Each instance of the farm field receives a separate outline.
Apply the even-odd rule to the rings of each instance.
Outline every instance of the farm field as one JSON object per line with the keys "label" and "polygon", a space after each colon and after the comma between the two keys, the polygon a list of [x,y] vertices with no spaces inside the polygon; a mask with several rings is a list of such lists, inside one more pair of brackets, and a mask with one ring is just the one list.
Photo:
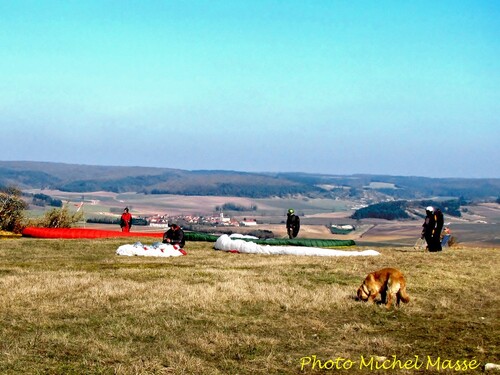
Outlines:
{"label": "farm field", "polygon": [[287,199],[279,198],[256,199],[237,197],[215,196],[153,195],[130,193],[119,194],[107,192],[72,193],[53,190],[45,190],[34,189],[26,191],[31,194],[42,193],[61,200],[75,204],[80,203],[83,199],[85,209],[88,214],[95,214],[99,212],[107,212],[111,209],[121,211],[126,205],[138,215],[168,214],[172,215],[207,215],[218,214],[216,207],[231,203],[244,207],[258,206],[256,210],[243,213],[274,220],[278,220],[284,217],[288,208],[293,207],[302,215],[308,215],[321,213],[328,214],[348,211],[353,202],[327,199],[291,198]]}
{"label": "farm field", "polygon": [[[286,256],[236,254],[214,251],[212,243],[192,242],[186,245],[187,256],[175,258],[122,257],[115,254],[117,247],[129,241],[151,242],[151,238],[96,240],[48,240],[21,238],[0,240],[0,331],[1,335],[0,374],[264,374],[371,373],[432,374],[481,373],[484,363],[500,363],[498,308],[500,301],[497,291],[499,255],[498,249],[484,248],[447,249],[441,253],[416,252],[412,247],[378,248],[382,256],[361,258]],[[366,304],[355,300],[355,293],[367,273],[386,266],[398,267],[407,277],[410,304],[388,310],[382,306]],[[406,370],[399,367],[409,360]],[[334,366],[346,366],[338,371]]]}
{"label": "farm field", "polygon": [[[256,211],[226,213],[240,220],[246,217],[256,219],[260,224],[254,229],[271,230],[278,238],[287,235],[284,226],[287,208],[293,207],[300,216],[302,225],[300,235],[304,238],[325,238],[352,239],[363,246],[412,246],[420,235],[422,222],[418,220],[402,221],[392,221],[372,219],[357,221],[349,218],[358,202],[327,199],[296,198],[292,199],[271,198],[267,199],[255,199],[236,197],[156,195],[132,194],[119,194],[108,192],[72,193],[44,190],[30,190],[31,193],[43,193],[75,205],[84,200],[85,217],[106,216],[118,217],[125,206],[130,207],[134,217],[158,214],[171,216],[182,215],[217,215],[216,207],[230,202],[244,207],[258,206]],[[444,217],[458,242],[456,246],[477,247],[500,247],[500,205],[493,202],[467,207],[467,212],[462,218]],[[329,229],[330,224],[353,224],[357,230],[348,235],[332,235]],[[237,232],[248,232],[248,228],[225,228]]]}

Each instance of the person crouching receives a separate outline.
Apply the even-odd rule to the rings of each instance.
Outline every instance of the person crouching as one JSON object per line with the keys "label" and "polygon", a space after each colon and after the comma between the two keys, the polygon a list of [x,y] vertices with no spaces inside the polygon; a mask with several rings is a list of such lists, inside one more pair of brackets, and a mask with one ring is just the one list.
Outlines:
{"label": "person crouching", "polygon": [[177,245],[181,247],[182,249],[185,245],[184,233],[180,226],[176,224],[171,224],[169,229],[164,233],[162,242],[165,243],[173,245]]}

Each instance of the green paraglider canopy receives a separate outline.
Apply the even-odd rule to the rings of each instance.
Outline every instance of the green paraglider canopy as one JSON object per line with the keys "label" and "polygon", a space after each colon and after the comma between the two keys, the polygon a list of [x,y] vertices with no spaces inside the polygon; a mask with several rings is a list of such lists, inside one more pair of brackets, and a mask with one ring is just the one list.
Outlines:
{"label": "green paraglider canopy", "polygon": [[[354,246],[355,242],[352,240],[320,239],[301,239],[293,238],[295,239],[277,238],[259,239],[243,237],[238,237],[234,239],[240,239],[249,242],[253,242],[261,245],[282,246],[302,246],[311,247],[332,248]],[[220,237],[217,235],[195,232],[185,232],[185,239],[188,241],[198,241],[215,242]]]}
{"label": "green paraglider canopy", "polygon": [[263,244],[275,246],[302,246],[309,247],[332,248],[354,246],[355,242],[352,240],[321,239],[283,239],[274,238],[270,239],[249,240],[259,244]]}

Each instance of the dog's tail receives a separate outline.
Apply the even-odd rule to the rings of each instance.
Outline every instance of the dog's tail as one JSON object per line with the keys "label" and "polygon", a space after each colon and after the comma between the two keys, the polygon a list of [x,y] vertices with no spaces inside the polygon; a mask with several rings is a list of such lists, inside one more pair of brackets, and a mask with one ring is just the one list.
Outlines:
{"label": "dog's tail", "polygon": [[408,303],[410,300],[410,298],[406,290],[406,285],[404,284],[402,284],[398,293],[399,297],[400,300],[404,303]]}

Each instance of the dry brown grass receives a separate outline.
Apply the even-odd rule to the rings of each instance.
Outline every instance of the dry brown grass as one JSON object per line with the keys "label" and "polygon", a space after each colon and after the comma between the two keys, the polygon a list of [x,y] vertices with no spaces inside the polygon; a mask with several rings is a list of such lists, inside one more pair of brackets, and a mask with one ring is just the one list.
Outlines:
{"label": "dry brown grass", "polygon": [[[263,374],[330,373],[338,370],[306,366],[301,371],[301,358],[314,356],[328,366],[339,356],[356,363],[343,373],[385,373],[389,370],[359,369],[361,357],[383,356],[404,361],[415,357],[457,361],[474,359],[482,363],[499,361],[498,276],[499,253],[497,249],[449,249],[437,254],[417,252],[410,248],[383,248],[381,257],[359,258],[332,258],[230,254],[213,250],[211,243],[187,243],[188,256],[167,259],[115,256],[117,246],[132,240],[39,240],[22,238],[0,240],[0,329],[2,340],[0,346],[0,373],[5,374],[81,374]],[[386,310],[380,306],[361,303],[354,299],[355,291],[368,272],[387,266],[399,267],[407,277],[411,302],[399,309]],[[457,371],[431,368],[417,373],[457,373]],[[394,373],[412,373],[416,370],[390,370]],[[480,373],[480,367],[467,373]]]}

